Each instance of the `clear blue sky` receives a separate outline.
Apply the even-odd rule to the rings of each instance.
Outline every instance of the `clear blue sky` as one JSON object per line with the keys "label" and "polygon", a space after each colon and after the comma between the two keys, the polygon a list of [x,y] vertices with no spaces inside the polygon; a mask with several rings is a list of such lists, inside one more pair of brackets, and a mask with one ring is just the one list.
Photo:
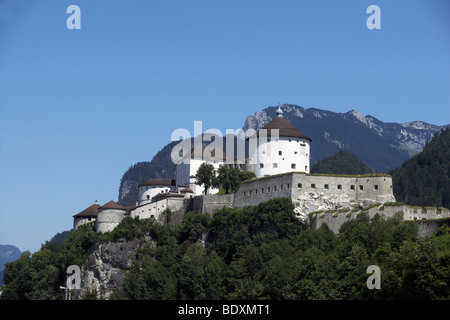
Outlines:
{"label": "clear blue sky", "polygon": [[[72,228],[72,216],[98,200],[100,204],[117,199],[121,175],[134,163],[148,160],[169,141],[173,129],[185,128],[193,132],[193,120],[203,120],[203,128],[235,129],[243,126],[246,116],[278,102],[343,112],[353,109],[386,122],[405,122],[420,120],[439,125],[450,123],[450,1],[280,0],[117,0],[113,1],[91,0],[2,0],[0,8],[0,244],[13,244],[24,250],[35,251],[55,234]],[[81,30],[68,30],[66,8],[73,3],[81,8]],[[374,3],[381,8],[381,30],[368,30],[366,8]]]}

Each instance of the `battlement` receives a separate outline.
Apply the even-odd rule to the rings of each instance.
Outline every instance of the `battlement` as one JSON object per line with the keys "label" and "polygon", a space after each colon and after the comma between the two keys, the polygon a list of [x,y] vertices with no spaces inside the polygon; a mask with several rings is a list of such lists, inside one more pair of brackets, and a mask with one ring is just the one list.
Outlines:
{"label": "battlement", "polygon": [[250,205],[256,205],[263,201],[279,197],[288,197],[295,201],[299,200],[305,193],[320,194],[328,196],[344,196],[350,201],[356,204],[365,200],[382,202],[395,201],[393,194],[392,181],[391,176],[383,174],[363,175],[333,175],[311,174],[300,172],[288,173],[244,181],[236,192],[234,198],[234,207],[239,208]]}
{"label": "battlement", "polygon": [[371,219],[377,214],[386,219],[392,217],[397,213],[401,213],[405,221],[433,221],[450,219],[450,213],[449,209],[441,207],[426,207],[410,206],[402,203],[394,202],[388,202],[383,204],[377,203],[362,209],[356,209],[344,208],[336,210],[322,210],[311,212],[309,215],[310,227],[313,229],[317,229],[325,223],[333,232],[337,234],[341,225],[347,221],[355,219],[361,213],[367,213],[370,219]]}

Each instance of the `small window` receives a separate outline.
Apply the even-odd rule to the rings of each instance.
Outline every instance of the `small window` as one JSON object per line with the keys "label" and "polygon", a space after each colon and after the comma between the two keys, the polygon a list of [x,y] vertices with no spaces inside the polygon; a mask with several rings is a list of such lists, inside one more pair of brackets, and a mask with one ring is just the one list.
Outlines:
{"label": "small window", "polygon": [[290,184],[288,183],[287,185],[287,189],[289,189],[290,188]]}
{"label": "small window", "polygon": [[363,185],[359,185],[359,190],[362,191],[363,189]]}
{"label": "small window", "polygon": [[278,167],[277,163],[273,163],[273,168],[277,168]]}
{"label": "small window", "polygon": [[311,184],[311,188],[314,189],[316,188],[316,185],[315,184]]}
{"label": "small window", "polygon": [[255,194],[258,194],[258,189],[255,189]]}
{"label": "small window", "polygon": [[325,184],[324,187],[324,189],[328,190],[329,189],[329,185],[327,184]]}
{"label": "small window", "polygon": [[146,195],[146,198],[149,199],[150,199],[150,195]]}
{"label": "small window", "polygon": [[246,196],[246,192],[244,190],[243,194],[244,198]]}
{"label": "small window", "polygon": [[264,168],[264,164],[262,163],[260,163],[260,168]]}
{"label": "small window", "polygon": [[249,190],[249,196],[253,195],[252,194],[252,192],[253,191]]}
{"label": "small window", "polygon": [[284,189],[284,185],[281,185],[280,188],[280,190],[283,190]]}
{"label": "small window", "polygon": [[295,150],[294,154],[298,154],[297,150],[296,152]]}
{"label": "small window", "polygon": [[154,215],[149,216],[152,218],[154,218]]}
{"label": "small window", "polygon": [[305,166],[305,171],[309,170],[308,169],[308,166]]}
{"label": "small window", "polygon": [[274,192],[277,191],[277,186],[274,186],[273,192],[274,190]]}
{"label": "small window", "polygon": [[340,190],[342,190],[342,185],[338,184],[340,185],[337,185],[337,189]]}
{"label": "small window", "polygon": [[290,142],[293,140],[289,139],[289,143]]}
{"label": "small window", "polygon": [[291,169],[296,169],[296,164],[294,163],[291,164]]}
{"label": "small window", "polygon": [[267,193],[271,192],[270,191],[270,187],[267,187]]}
{"label": "small window", "polygon": [[353,185],[351,185],[350,188],[351,190],[355,190],[355,186]]}
{"label": "small window", "polygon": [[302,189],[302,183],[298,183],[298,189]]}
{"label": "small window", "polygon": [[374,185],[374,190],[377,191],[378,191],[378,185]]}
{"label": "small window", "polygon": [[279,151],[278,154],[281,155],[282,155],[282,151]]}

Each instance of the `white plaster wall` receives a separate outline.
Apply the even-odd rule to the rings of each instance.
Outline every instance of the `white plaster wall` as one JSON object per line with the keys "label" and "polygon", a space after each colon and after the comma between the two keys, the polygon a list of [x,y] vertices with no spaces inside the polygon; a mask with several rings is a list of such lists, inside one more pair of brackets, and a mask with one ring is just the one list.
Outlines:
{"label": "white plaster wall", "polygon": [[140,205],[151,202],[152,198],[156,195],[160,193],[167,193],[172,190],[172,191],[176,191],[174,186],[142,186],[140,187],[139,188],[139,205]]}
{"label": "white plaster wall", "polygon": [[92,217],[92,218],[89,219],[88,217],[76,217],[78,218],[74,218],[74,227],[73,225],[74,230],[76,230],[81,226],[88,224],[94,224],[96,219]]}
{"label": "white plaster wall", "polygon": [[[195,176],[198,170],[202,163],[212,164],[216,172],[221,164],[225,163],[222,161],[205,161],[201,159],[194,159],[190,159],[189,163],[182,163],[177,165],[175,174],[176,178],[176,185],[189,185],[192,190],[193,190],[195,195],[199,195],[204,194],[204,186],[199,186],[195,184],[196,178],[190,178],[191,176]],[[219,191],[217,188],[211,188],[208,190],[208,194],[213,194]]]}
{"label": "white plaster wall", "polygon": [[[279,174],[289,172],[304,172],[309,173],[310,167],[310,145],[308,140],[299,138],[280,137],[279,139],[273,139],[268,136],[268,141],[259,144],[259,138],[258,141],[258,147],[253,157],[257,161],[254,161],[254,171],[257,177]],[[291,167],[294,163],[295,167]],[[263,166],[261,169],[261,163]]]}

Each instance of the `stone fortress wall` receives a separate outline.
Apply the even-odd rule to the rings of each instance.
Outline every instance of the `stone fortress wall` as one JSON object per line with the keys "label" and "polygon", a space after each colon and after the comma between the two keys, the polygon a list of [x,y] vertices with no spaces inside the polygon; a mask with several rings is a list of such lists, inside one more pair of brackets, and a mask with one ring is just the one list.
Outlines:
{"label": "stone fortress wall", "polygon": [[[353,176],[343,175],[323,175],[300,173],[288,173],[284,174],[245,181],[236,192],[234,198],[234,207],[239,208],[250,205],[256,205],[263,201],[279,197],[288,197],[295,201],[305,200],[305,195],[314,195],[331,197],[335,197],[346,205],[353,206],[362,206],[376,202],[392,202],[396,200],[393,195],[392,182],[392,178],[388,175],[357,175]],[[317,208],[311,211],[320,210]]]}
{"label": "stone fortress wall", "polygon": [[377,203],[362,209],[352,209],[346,208],[334,210],[318,211],[312,212],[309,214],[310,226],[313,229],[318,229],[325,223],[333,232],[337,234],[341,225],[347,221],[352,220],[362,213],[366,212],[371,220],[378,213],[383,219],[393,217],[398,213],[400,213],[405,221],[416,221],[419,225],[419,234],[422,236],[428,236],[436,229],[441,226],[441,222],[450,220],[450,214],[449,209],[433,207],[422,207],[405,205],[401,203],[392,202],[388,202],[383,204]]}
{"label": "stone fortress wall", "polygon": [[392,177],[383,174],[350,176],[346,175],[324,175],[300,173],[287,173],[278,175],[249,180],[242,183],[235,194],[223,195],[177,196],[169,194],[137,207],[128,213],[124,210],[116,209],[104,209],[100,211],[95,222],[95,229],[98,233],[111,231],[127,216],[134,218],[138,216],[142,219],[154,219],[160,223],[164,223],[165,216],[161,214],[167,209],[172,211],[171,225],[180,225],[186,212],[191,211],[213,215],[217,211],[224,207],[239,208],[257,205],[262,202],[281,197],[291,198],[295,206],[295,212],[299,218],[309,223],[312,229],[316,229],[326,223],[333,232],[338,233],[340,226],[345,222],[355,218],[363,212],[367,212],[372,219],[378,212],[383,218],[393,217],[398,212],[402,213],[404,221],[419,221],[420,235],[429,234],[438,227],[439,223],[426,223],[424,222],[441,221],[450,219],[449,210],[445,208],[417,207],[396,203],[392,188]]}

